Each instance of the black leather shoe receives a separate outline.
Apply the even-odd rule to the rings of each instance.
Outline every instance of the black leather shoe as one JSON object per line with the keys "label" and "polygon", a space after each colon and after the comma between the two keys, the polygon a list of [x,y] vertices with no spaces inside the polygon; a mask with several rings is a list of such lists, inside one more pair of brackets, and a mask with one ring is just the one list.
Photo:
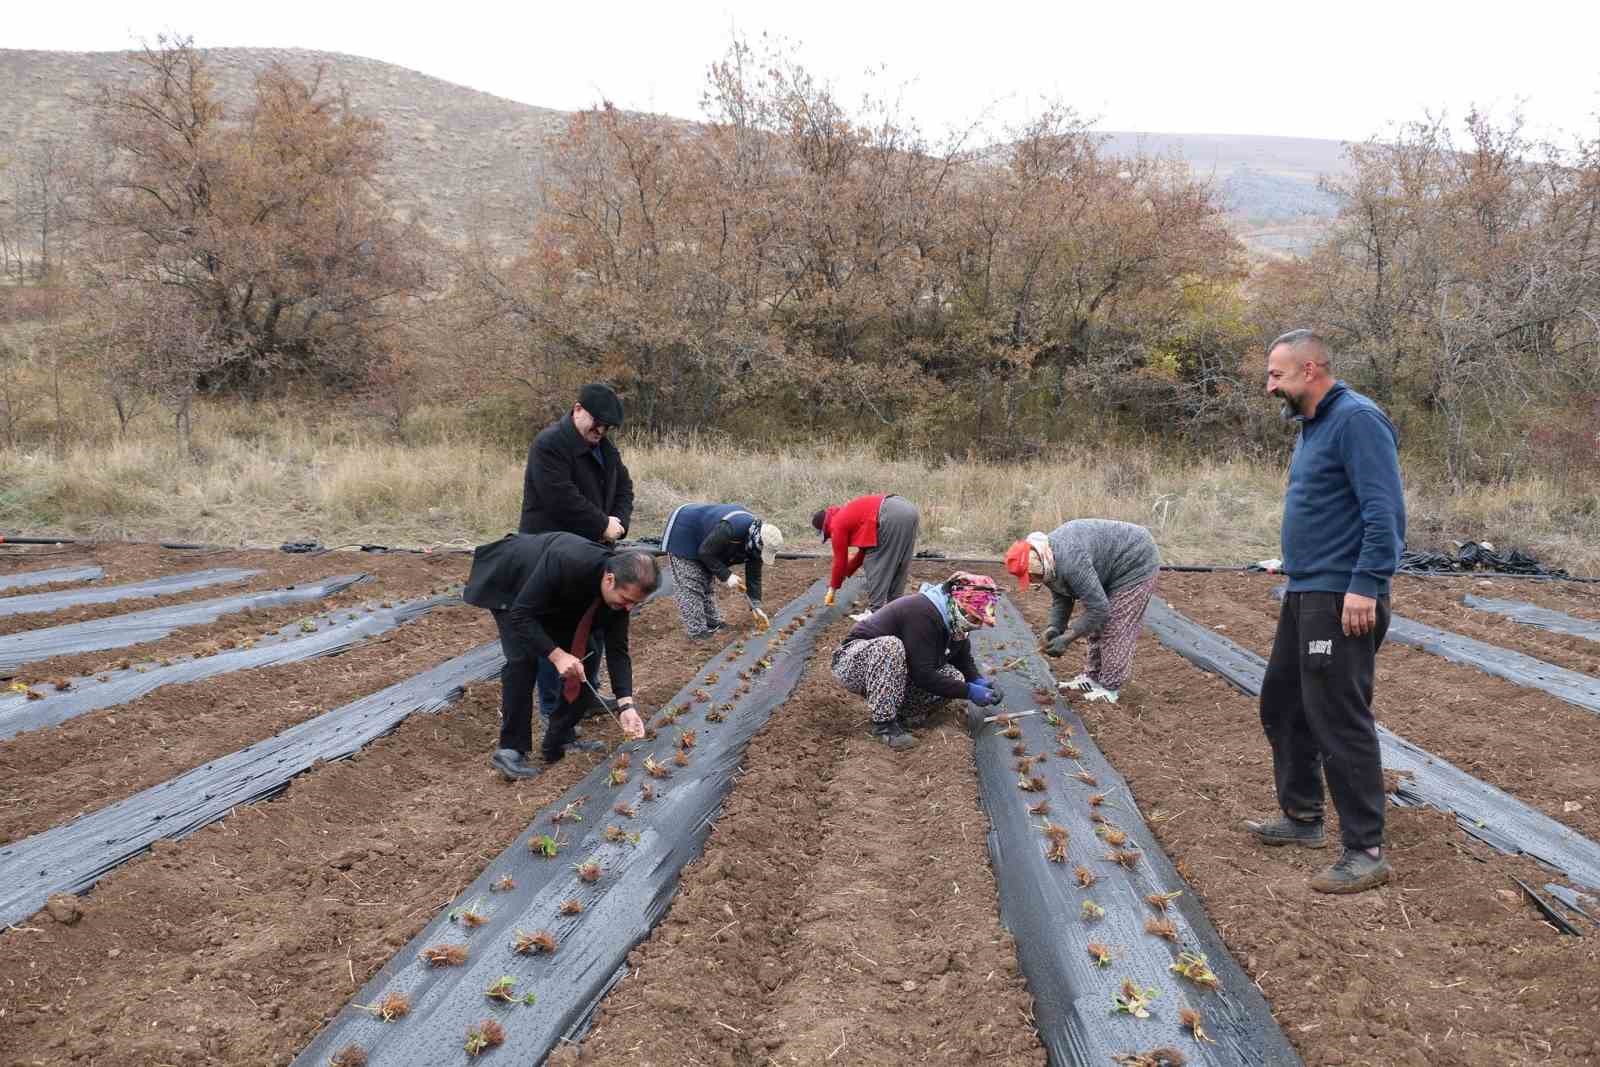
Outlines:
{"label": "black leather shoe", "polygon": [[497,749],[490,757],[490,764],[508,780],[527,779],[537,777],[544,769],[528,762],[522,754],[510,749]]}

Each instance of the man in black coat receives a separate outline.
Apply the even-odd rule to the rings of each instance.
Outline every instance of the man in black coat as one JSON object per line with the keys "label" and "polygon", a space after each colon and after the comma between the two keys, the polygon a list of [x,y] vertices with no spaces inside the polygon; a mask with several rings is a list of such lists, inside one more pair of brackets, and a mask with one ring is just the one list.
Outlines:
{"label": "man in black coat", "polygon": [[525,473],[524,492],[519,533],[571,532],[594,541],[616,542],[629,528],[633,506],[633,482],[617,448],[609,438],[609,431],[622,425],[624,409],[618,396],[608,385],[592,383],[583,387],[571,412],[539,433],[530,447]]}
{"label": "man in black coat", "polygon": [[633,699],[628,614],[654,591],[660,578],[653,556],[643,551],[618,551],[566,532],[534,535],[515,534],[477,548],[463,597],[466,602],[492,611],[507,661],[502,670],[502,719],[499,745],[489,762],[509,779],[534,777],[542,769],[526,761],[532,746],[532,697],[537,664],[549,663],[558,680],[558,706],[545,728],[541,754],[546,764],[561,759],[583,711],[593,700],[592,679],[603,647],[626,735],[641,738],[645,731]]}
{"label": "man in black coat", "polygon": [[[530,447],[526,468],[519,533],[569,532],[593,541],[616,542],[629,528],[633,506],[633,486],[629,473],[608,433],[623,423],[623,405],[614,390],[601,382],[584,385],[571,412],[539,433]],[[537,683],[541,716],[547,725],[558,703],[558,682],[553,667],[540,660]],[[576,747],[589,748],[591,743],[582,741]]]}

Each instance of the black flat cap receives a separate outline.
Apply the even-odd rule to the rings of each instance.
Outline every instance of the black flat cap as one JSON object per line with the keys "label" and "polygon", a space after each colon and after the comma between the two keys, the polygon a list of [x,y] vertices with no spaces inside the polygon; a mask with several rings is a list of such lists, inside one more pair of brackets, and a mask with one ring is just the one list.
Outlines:
{"label": "black flat cap", "polygon": [[613,427],[622,425],[624,418],[623,406],[617,394],[609,385],[602,383],[591,383],[583,386],[579,393],[577,402],[599,422]]}

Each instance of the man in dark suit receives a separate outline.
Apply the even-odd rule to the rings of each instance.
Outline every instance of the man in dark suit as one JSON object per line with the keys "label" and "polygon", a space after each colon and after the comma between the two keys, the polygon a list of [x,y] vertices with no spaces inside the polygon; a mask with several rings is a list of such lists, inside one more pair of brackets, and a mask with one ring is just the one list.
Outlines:
{"label": "man in dark suit", "polygon": [[638,551],[619,551],[569,533],[515,534],[477,548],[463,596],[466,602],[492,611],[507,661],[502,671],[502,719],[499,745],[489,762],[509,779],[534,777],[543,769],[526,761],[532,746],[532,701],[536,664],[549,663],[558,680],[558,705],[545,729],[541,752],[545,764],[559,760],[572,742],[577,721],[594,696],[588,682],[594,675],[603,648],[615,692],[625,735],[642,738],[645,730],[633,700],[628,615],[655,590],[660,577],[653,555]]}
{"label": "man in dark suit", "polygon": [[[629,527],[633,505],[633,485],[628,471],[609,433],[623,423],[624,409],[614,389],[602,383],[584,385],[571,412],[539,433],[530,447],[525,473],[519,533],[569,532],[594,541],[617,542]],[[547,725],[558,703],[559,683],[552,665],[540,660],[537,682],[541,716]],[[575,745],[580,748],[604,747],[582,740]]]}

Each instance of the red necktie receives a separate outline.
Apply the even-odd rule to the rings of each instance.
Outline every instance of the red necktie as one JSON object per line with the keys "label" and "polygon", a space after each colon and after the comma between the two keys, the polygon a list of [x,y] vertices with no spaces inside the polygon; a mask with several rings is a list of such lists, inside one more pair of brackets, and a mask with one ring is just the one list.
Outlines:
{"label": "red necktie", "polygon": [[[601,599],[596,599],[581,618],[576,629],[570,653],[581,661],[584,657],[587,643],[596,612],[601,603]],[[569,704],[576,702],[580,692],[581,681],[576,676],[563,679],[563,698]]]}

